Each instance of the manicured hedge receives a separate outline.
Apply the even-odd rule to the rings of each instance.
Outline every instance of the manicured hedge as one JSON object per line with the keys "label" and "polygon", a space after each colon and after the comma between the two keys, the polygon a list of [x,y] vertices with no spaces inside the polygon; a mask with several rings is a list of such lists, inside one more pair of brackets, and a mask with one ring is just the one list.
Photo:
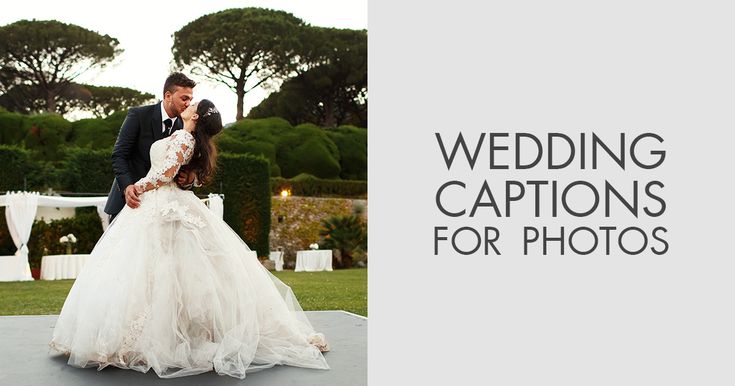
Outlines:
{"label": "manicured hedge", "polygon": [[[270,161],[270,176],[290,178],[302,173],[307,173],[325,179],[363,180],[367,178],[367,129],[350,126],[341,126],[337,128],[323,128],[310,124],[304,124],[293,127],[284,119],[276,117],[258,119],[244,119],[229,125],[216,140],[219,151],[237,154],[261,155]],[[116,112],[103,119],[96,118],[79,120],[71,122],[56,114],[23,115],[0,110],[0,144],[16,145],[31,151],[31,158],[37,162],[39,172],[33,189],[59,188],[58,183],[68,187],[61,170],[67,147],[81,147],[99,150],[112,148],[121,125],[126,115],[126,111]]]}
{"label": "manicured hedge", "polygon": [[311,174],[319,178],[330,179],[339,178],[340,171],[338,147],[327,136],[324,130],[312,124],[303,124],[296,127],[291,131],[281,137],[277,151],[277,161],[281,169],[282,176],[286,178],[293,177],[301,173]]}
{"label": "manicured hedge", "polygon": [[275,162],[276,156],[276,145],[268,142],[257,140],[247,140],[242,143],[243,151],[239,154],[250,154],[264,157],[269,161],[270,175],[280,175],[281,171],[279,165]]}
{"label": "manicured hedge", "polygon": [[0,191],[9,191],[32,190],[41,191],[51,186],[56,186],[58,179],[58,172],[51,163],[37,160],[37,154],[17,146],[0,145],[0,175]]}
{"label": "manicured hedge", "polygon": [[23,123],[26,116],[16,113],[4,112],[0,112],[0,144],[13,145],[17,145],[22,143],[26,134],[26,130],[24,130]]}
{"label": "manicured hedge", "polygon": [[281,118],[273,117],[274,118],[256,119],[243,119],[227,127],[221,135],[218,141],[219,150],[240,154],[246,154],[261,155],[267,158],[270,163],[270,172],[271,176],[281,176],[281,170],[276,157],[276,152],[281,136],[293,129],[287,121]]}
{"label": "manicured hedge", "polygon": [[293,196],[335,197],[353,198],[358,197],[366,197],[367,193],[367,181],[347,180],[335,180],[319,179],[313,176],[303,174],[290,179],[278,177],[271,178],[271,194],[279,196],[282,190],[289,190]]}
{"label": "manicured hedge", "polygon": [[72,128],[71,122],[64,119],[61,115],[55,114],[41,114],[27,117],[23,122],[23,128],[27,133],[25,137],[25,147],[39,155],[41,159],[48,161],[55,161],[59,160],[63,157],[62,146],[66,144],[70,136]]}
{"label": "manicured hedge", "polygon": [[28,151],[19,147],[15,146],[0,145],[0,165],[2,165],[2,169],[0,181],[0,191],[17,190],[24,190],[24,177],[27,177],[27,173],[34,165]]}
{"label": "manicured hedge", "polygon": [[350,126],[340,126],[340,127],[329,129],[325,129],[327,136],[335,143],[338,148],[340,157],[339,162],[341,168],[340,177],[345,180],[367,180],[367,129]]}
{"label": "manicured hedge", "polygon": [[65,157],[61,174],[61,189],[68,191],[90,193],[104,193],[109,191],[114,177],[114,172],[112,168],[111,155],[111,150],[94,150],[87,148],[78,148],[67,148],[65,151]]}
{"label": "manicured hedge", "polygon": [[206,194],[212,192],[224,194],[224,219],[243,239],[252,250],[256,250],[259,256],[267,256],[269,252],[269,244],[271,197],[269,186],[269,163],[267,159],[250,155],[239,155],[224,153],[218,155],[217,170],[211,182],[195,191],[199,194]]}
{"label": "manicured hedge", "polygon": [[89,118],[72,122],[72,131],[70,140],[73,145],[81,147],[86,147],[94,149],[112,149],[116,141],[118,132],[120,127],[116,127],[108,121],[100,118]]}
{"label": "manicured hedge", "polygon": [[308,173],[324,179],[367,179],[367,129],[349,126],[327,129],[310,124],[304,124],[293,127],[283,118],[272,117],[261,119],[244,119],[226,127],[218,140],[218,150],[240,154],[247,153],[265,156],[271,162],[271,177],[281,177],[290,178],[302,173]]}

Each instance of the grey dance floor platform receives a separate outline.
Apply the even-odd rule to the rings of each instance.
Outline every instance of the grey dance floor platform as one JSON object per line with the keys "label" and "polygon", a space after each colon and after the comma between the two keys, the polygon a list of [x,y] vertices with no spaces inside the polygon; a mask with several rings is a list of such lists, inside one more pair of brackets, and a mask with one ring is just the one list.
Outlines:
{"label": "grey dance floor platform", "polygon": [[320,385],[358,386],[367,384],[367,318],[343,311],[307,311],[307,315],[316,330],[322,332],[327,336],[332,350],[324,355],[332,369],[328,370],[305,369],[287,366],[278,366],[249,374],[242,380],[227,376],[221,376],[213,372],[198,375],[169,379],[160,379],[152,369],[147,373],[120,369],[109,366],[100,371],[93,367],[81,369],[66,365],[66,356],[49,354],[48,345],[58,315],[28,316],[0,316],[0,385],[155,385],[270,385]]}

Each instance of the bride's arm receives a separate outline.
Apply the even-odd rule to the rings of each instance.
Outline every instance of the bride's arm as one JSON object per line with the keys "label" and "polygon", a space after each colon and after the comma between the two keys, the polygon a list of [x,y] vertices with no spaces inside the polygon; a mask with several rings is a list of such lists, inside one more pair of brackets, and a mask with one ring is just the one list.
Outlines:
{"label": "bride's arm", "polygon": [[177,174],[181,166],[187,162],[191,157],[193,153],[195,142],[194,137],[189,133],[184,130],[179,130],[175,132],[167,145],[164,165],[160,168],[150,173],[145,177],[139,180],[134,184],[140,193],[150,190],[155,189],[173,180]]}

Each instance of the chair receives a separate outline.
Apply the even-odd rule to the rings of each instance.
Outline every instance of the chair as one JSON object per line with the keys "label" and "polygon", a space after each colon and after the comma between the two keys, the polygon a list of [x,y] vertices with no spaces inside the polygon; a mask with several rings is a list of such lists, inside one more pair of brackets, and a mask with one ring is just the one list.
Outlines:
{"label": "chair", "polygon": [[283,258],[283,251],[271,251],[269,255],[269,260],[274,261],[275,263],[275,267],[276,271],[282,271],[284,263]]}

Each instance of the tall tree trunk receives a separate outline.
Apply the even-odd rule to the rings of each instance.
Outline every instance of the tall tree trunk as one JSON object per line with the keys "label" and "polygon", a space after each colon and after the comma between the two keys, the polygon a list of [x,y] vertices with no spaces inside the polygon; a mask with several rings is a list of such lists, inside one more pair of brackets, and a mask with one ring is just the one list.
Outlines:
{"label": "tall tree trunk", "polygon": [[241,120],[243,117],[243,113],[244,93],[245,95],[244,88],[244,83],[238,82],[236,86],[237,88],[236,92],[237,96],[237,105],[236,120]]}
{"label": "tall tree trunk", "polygon": [[52,113],[56,113],[56,94],[50,91],[46,91],[46,108],[47,112]]}
{"label": "tall tree trunk", "polygon": [[325,127],[332,127],[336,126],[336,122],[334,110],[334,104],[332,100],[331,99],[327,99],[325,105],[325,115],[323,125]]}

